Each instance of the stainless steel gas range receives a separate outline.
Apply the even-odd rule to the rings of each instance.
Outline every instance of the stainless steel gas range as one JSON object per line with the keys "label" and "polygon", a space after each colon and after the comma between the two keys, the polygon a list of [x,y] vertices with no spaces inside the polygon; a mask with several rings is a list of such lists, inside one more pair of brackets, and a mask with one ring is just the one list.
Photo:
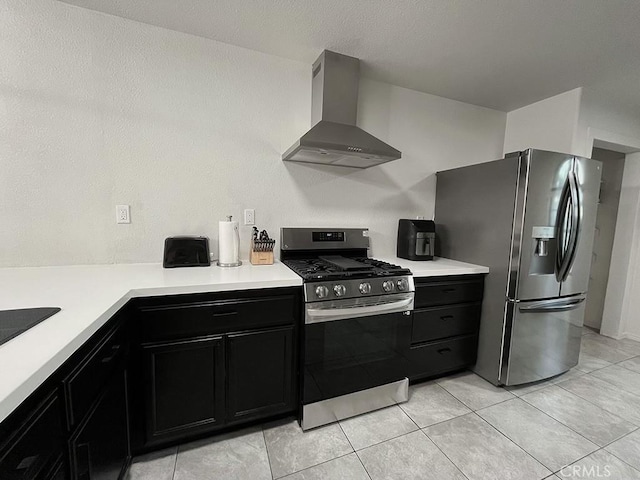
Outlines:
{"label": "stainless steel gas range", "polygon": [[301,426],[305,430],[408,400],[409,349],[415,288],[410,270],[368,257],[369,238],[368,229],[338,228],[282,228],[281,233],[281,261],[304,279],[304,316],[302,413]]}

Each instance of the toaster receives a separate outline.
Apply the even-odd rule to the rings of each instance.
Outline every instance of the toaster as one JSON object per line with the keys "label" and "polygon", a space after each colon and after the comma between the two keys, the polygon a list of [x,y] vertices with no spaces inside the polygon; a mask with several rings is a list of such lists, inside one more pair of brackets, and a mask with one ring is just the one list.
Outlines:
{"label": "toaster", "polygon": [[431,220],[400,219],[398,227],[397,248],[397,256],[404,259],[421,261],[422,260],[432,260],[435,252],[435,223]]}
{"label": "toaster", "polygon": [[175,237],[169,237],[165,239],[164,247],[163,268],[169,268],[199,266],[211,266],[210,257],[209,242],[207,237],[197,236],[179,236]]}

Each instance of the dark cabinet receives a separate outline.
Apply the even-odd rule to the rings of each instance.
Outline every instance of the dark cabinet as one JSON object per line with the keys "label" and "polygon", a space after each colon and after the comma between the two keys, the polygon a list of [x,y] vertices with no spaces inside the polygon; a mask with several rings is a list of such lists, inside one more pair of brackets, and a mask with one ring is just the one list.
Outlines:
{"label": "dark cabinet", "polygon": [[255,418],[289,411],[294,408],[295,395],[292,388],[294,371],[293,364],[293,344],[294,327],[287,327],[242,333],[232,334],[227,337],[227,364],[228,374],[227,417],[230,422],[239,419]]}
{"label": "dark cabinet", "polygon": [[0,440],[0,480],[42,480],[53,478],[49,473],[55,465],[59,463],[64,453],[64,431],[62,419],[62,403],[57,392],[53,392],[44,399],[37,407],[23,415],[19,411],[21,418],[14,417],[12,420],[24,421],[16,424],[15,432]]}
{"label": "dark cabinet", "polygon": [[[296,411],[298,394],[298,322],[302,311],[300,289],[282,288],[260,291],[234,292],[170,296],[140,299],[136,306],[137,311],[134,358],[132,362],[132,433],[134,453],[146,451],[168,444],[184,441],[234,425]],[[136,371],[135,363],[141,365]]]}
{"label": "dark cabinet", "polygon": [[438,341],[415,345],[410,350],[410,358],[414,369],[413,373],[414,377],[427,377],[465,368],[475,363],[477,348],[477,335],[469,335]]}
{"label": "dark cabinet", "polygon": [[56,463],[49,473],[45,478],[48,480],[68,480],[68,476],[65,464],[62,460],[60,462]]}
{"label": "dark cabinet", "polygon": [[447,305],[471,302],[481,301],[483,296],[483,291],[484,281],[483,276],[471,276],[471,278],[463,279],[458,278],[454,279],[446,278],[442,279],[418,279],[416,286],[415,307],[420,308],[438,305]]}
{"label": "dark cabinet", "polygon": [[70,442],[72,473],[72,478],[79,480],[118,480],[128,464],[129,453],[128,440],[128,421],[126,395],[126,374],[123,367],[111,378],[97,403],[72,438]]}
{"label": "dark cabinet", "polygon": [[481,311],[481,303],[464,304],[450,305],[416,310],[413,315],[412,342],[417,343],[433,341],[454,336],[477,333],[479,324]]}
{"label": "dark cabinet", "polygon": [[149,443],[160,440],[182,436],[187,432],[192,433],[209,429],[221,423],[224,412],[224,362],[222,337],[216,336],[157,344],[143,345],[145,387],[146,391],[147,435]]}
{"label": "dark cabinet", "polygon": [[474,364],[476,360],[484,281],[483,275],[436,278],[416,278],[415,309],[412,316],[412,331],[409,358],[411,365],[410,377],[412,381],[435,376],[466,368]]}
{"label": "dark cabinet", "polygon": [[247,422],[296,411],[298,403],[298,323],[302,314],[301,288],[287,288],[151,297],[132,300],[99,329],[49,378],[0,424],[0,480],[119,480],[124,478],[132,453],[139,453]]}
{"label": "dark cabinet", "polygon": [[[169,297],[164,299],[142,299],[140,309],[142,342],[154,342],[215,335],[236,331],[291,324],[296,316],[295,303],[290,295],[279,295],[250,298],[225,298],[220,294],[209,294],[207,298],[186,295],[182,298]],[[224,298],[217,299],[218,295]]]}
{"label": "dark cabinet", "polygon": [[128,343],[127,326],[128,310],[125,306],[105,324],[19,407],[0,426],[0,480],[119,480],[126,468],[130,459],[128,405],[126,374],[128,359]]}
{"label": "dark cabinet", "polygon": [[73,427],[84,418],[92,405],[103,390],[105,384],[113,374],[116,368],[122,364],[122,360],[126,353],[125,328],[116,328],[101,341],[93,351],[89,353],[84,361],[80,363],[64,381],[65,390],[67,401],[67,414],[69,427]]}

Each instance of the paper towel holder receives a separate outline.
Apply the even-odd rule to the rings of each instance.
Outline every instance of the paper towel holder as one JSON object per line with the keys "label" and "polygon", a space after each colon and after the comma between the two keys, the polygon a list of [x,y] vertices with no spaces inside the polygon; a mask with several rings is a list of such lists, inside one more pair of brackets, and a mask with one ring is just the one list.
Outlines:
{"label": "paper towel holder", "polygon": [[216,265],[220,267],[235,267],[243,265],[241,260],[236,261],[238,262],[232,263],[221,263],[220,261],[216,261]]}
{"label": "paper towel holder", "polygon": [[[236,262],[226,263],[221,263],[220,260],[216,261],[216,265],[220,267],[237,267],[242,265],[242,261],[238,258]],[[230,222],[232,221],[232,216],[227,216],[227,221]],[[238,249],[239,247],[239,236],[237,239]],[[220,239],[219,237],[218,245],[220,246]]]}

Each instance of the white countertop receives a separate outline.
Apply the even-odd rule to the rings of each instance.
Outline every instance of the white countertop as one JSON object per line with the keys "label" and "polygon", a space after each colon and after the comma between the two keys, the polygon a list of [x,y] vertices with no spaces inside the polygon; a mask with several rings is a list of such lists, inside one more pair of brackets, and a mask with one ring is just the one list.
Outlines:
{"label": "white countertop", "polygon": [[466,263],[439,257],[435,257],[432,261],[413,261],[395,257],[380,258],[380,260],[386,261],[410,269],[414,277],[418,278],[422,277],[443,276],[463,275],[472,274],[485,274],[489,272],[489,267]]}
{"label": "white countertop", "polygon": [[0,346],[0,421],[2,421],[58,368],[130,299],[134,297],[296,286],[302,285],[301,278],[281,263],[264,266],[254,266],[247,262],[241,266],[233,268],[203,267],[164,269],[161,264],[143,264],[10,268],[0,269],[0,310],[37,307],[61,307],[60,312]]}
{"label": "white countertop", "polygon": [[[267,266],[254,266],[247,262],[241,266],[233,268],[203,267],[164,269],[161,264],[141,264],[8,268],[0,269],[0,310],[40,307],[61,307],[60,312],[0,346],[0,421],[2,421],[58,368],[130,299],[136,297],[282,287],[303,285],[301,278],[280,262]],[[440,276],[487,273],[489,268],[436,257],[433,261],[417,262],[392,257],[380,259],[412,269],[415,277]]]}

